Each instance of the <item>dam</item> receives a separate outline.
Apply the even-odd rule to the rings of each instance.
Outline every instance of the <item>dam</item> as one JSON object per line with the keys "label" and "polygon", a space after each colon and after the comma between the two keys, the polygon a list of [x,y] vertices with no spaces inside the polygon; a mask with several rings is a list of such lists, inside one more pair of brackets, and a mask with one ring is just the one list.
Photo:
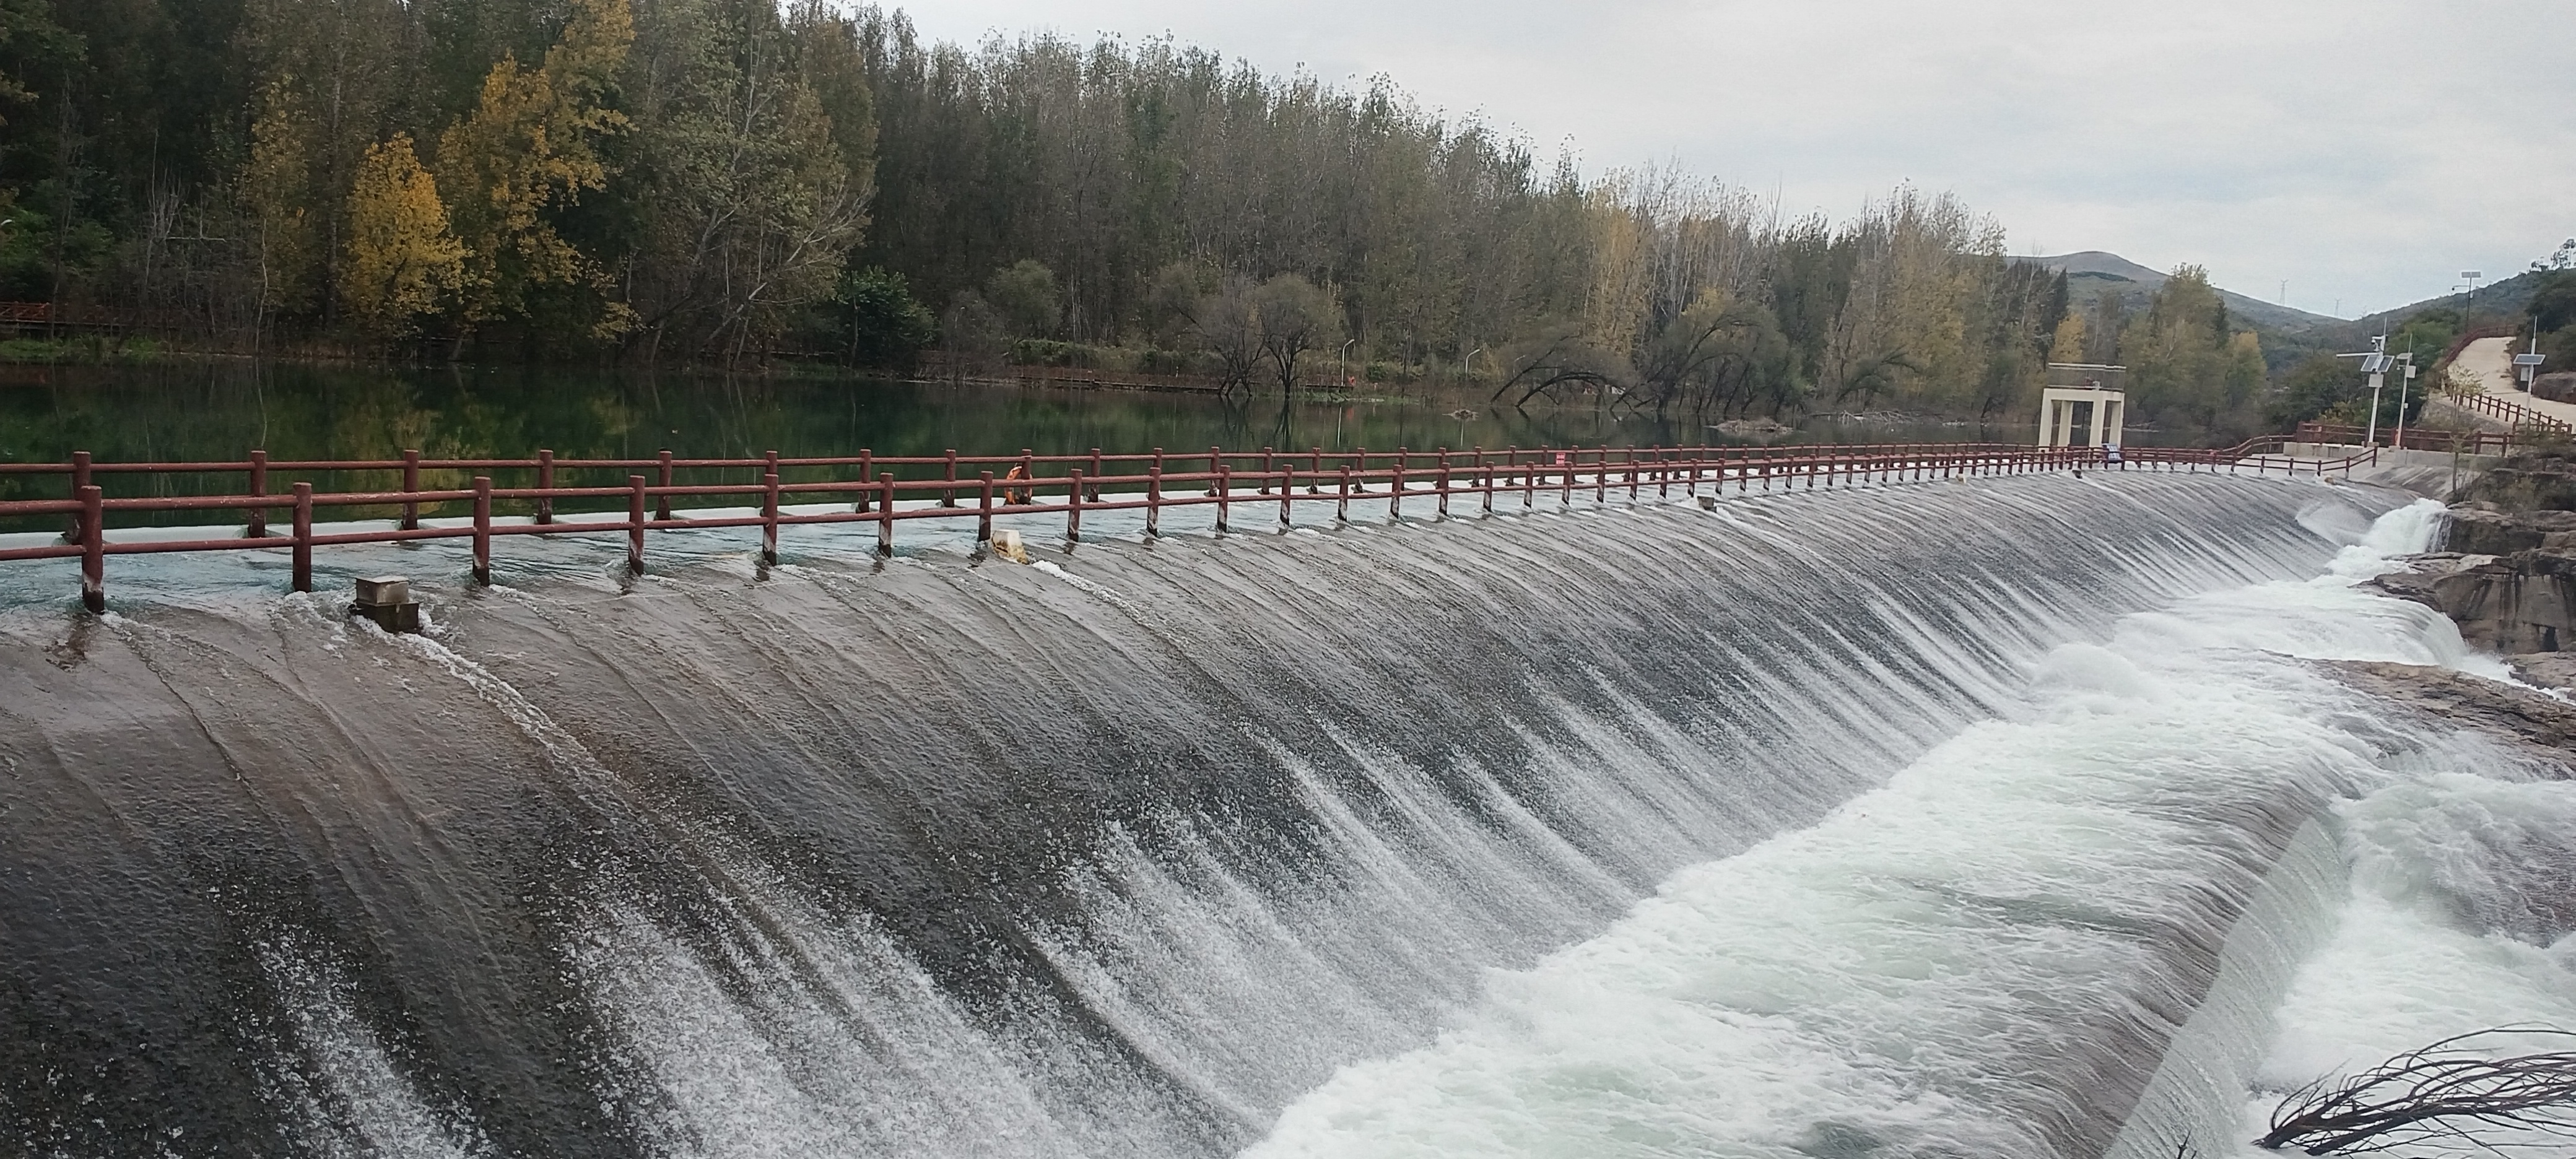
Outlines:
{"label": "dam", "polygon": [[[2386,711],[2317,664],[2372,659],[2489,670],[2438,614],[2354,586],[2440,535],[2437,505],[2307,476],[2064,471],[1626,499],[1229,533],[1102,519],[1078,548],[1012,566],[958,535],[879,555],[872,527],[816,531],[773,562],[747,537],[675,530],[637,575],[616,538],[525,537],[485,586],[459,541],[352,544],[299,593],[272,552],[138,557],[104,615],[78,611],[56,572],[0,570],[0,754],[10,889],[0,893],[0,1130],[32,1155],[1327,1155],[2158,1156],[2235,1153],[2259,1092],[2418,1043],[2452,1019],[2576,1021],[2532,859],[2576,801],[2547,760]],[[406,570],[425,630],[392,635],[344,614],[339,577]]]}

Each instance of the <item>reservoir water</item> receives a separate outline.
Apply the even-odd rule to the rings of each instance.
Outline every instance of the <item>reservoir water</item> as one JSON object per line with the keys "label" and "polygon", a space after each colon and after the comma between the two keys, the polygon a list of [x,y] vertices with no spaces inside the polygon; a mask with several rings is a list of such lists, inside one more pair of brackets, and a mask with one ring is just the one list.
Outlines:
{"label": "reservoir water", "polygon": [[736,538],[677,532],[647,577],[619,577],[615,544],[532,543],[494,589],[472,589],[449,549],[382,549],[425,598],[431,630],[388,637],[318,596],[282,596],[263,553],[137,564],[110,616],[75,614],[54,572],[0,572],[0,849],[0,1128],[31,1153],[357,1155],[2214,1155],[2238,1149],[2263,1091],[2477,1024],[2571,1017],[2552,849],[2576,800],[2552,763],[2394,714],[2309,663],[2345,657],[2499,670],[2434,613],[2353,586],[2438,532],[2436,510],[2398,494],[2279,478],[2097,473],[1933,483],[1242,535],[1120,533],[1018,567],[929,541],[886,563],[829,534],[792,537],[768,569]]}

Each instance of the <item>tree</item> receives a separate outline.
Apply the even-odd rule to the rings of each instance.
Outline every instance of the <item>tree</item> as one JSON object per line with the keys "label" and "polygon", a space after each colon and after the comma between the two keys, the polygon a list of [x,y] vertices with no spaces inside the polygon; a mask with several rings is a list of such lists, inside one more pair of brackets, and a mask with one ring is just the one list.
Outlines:
{"label": "tree", "polygon": [[1173,343],[1194,346],[1212,356],[1219,370],[1220,390],[1248,389],[1263,355],[1258,297],[1254,284],[1239,275],[1222,274],[1192,262],[1173,262],[1159,270],[1149,299],[1160,329]]}
{"label": "tree", "polygon": [[1268,360],[1284,395],[1294,392],[1299,383],[1299,362],[1304,353],[1338,341],[1342,333],[1340,311],[1332,293],[1295,274],[1283,274],[1265,281],[1248,297],[1259,355]]}
{"label": "tree", "polygon": [[[596,150],[598,139],[627,129],[627,118],[604,104],[634,37],[631,17],[624,0],[577,0],[563,35],[538,69],[526,69],[508,54],[490,68],[471,113],[449,127],[439,141],[438,162],[455,230],[468,251],[459,314],[469,324],[527,315],[532,295],[548,287],[584,286],[603,293],[609,288],[604,270],[560,236],[548,212],[576,202],[583,191],[603,189],[611,172]],[[621,306],[595,311],[594,333],[606,338],[624,329],[631,317]]]}
{"label": "tree", "polygon": [[984,284],[983,295],[1010,327],[1015,338],[1045,337],[1055,332],[1061,318],[1055,274],[1044,265],[1033,260],[1023,259],[1011,265],[995,270]]}
{"label": "tree", "polygon": [[2080,364],[2086,362],[2086,324],[2081,316],[2070,314],[2062,319],[2055,328],[2047,358],[2049,363]]}
{"label": "tree", "polygon": [[449,232],[449,223],[432,175],[418,163],[410,137],[399,134],[367,151],[359,165],[348,208],[349,236],[339,289],[344,306],[363,329],[379,338],[394,338],[408,331],[416,317],[433,311],[462,283],[466,250]]}
{"label": "tree", "polygon": [[[38,63],[63,62],[76,59],[83,53],[81,39],[62,28],[53,18],[46,0],[0,0],[0,48],[12,56]],[[5,113],[9,106],[33,102],[38,94],[28,89],[22,78],[0,71],[0,127],[7,124]]]}
{"label": "tree", "polygon": [[1561,402],[1573,391],[1585,391],[1604,398],[1628,377],[1631,371],[1594,343],[1581,323],[1567,318],[1542,324],[1535,333],[1498,352],[1497,359],[1506,372],[1489,401],[1500,402],[1507,393],[1518,392],[1514,406],[1521,407],[1542,395]]}
{"label": "tree", "polygon": [[939,324],[926,307],[913,298],[902,275],[876,268],[846,274],[833,297],[833,315],[848,365],[897,369],[910,369],[919,353],[938,339]]}
{"label": "tree", "polygon": [[818,94],[794,66],[793,38],[768,4],[729,7],[712,0],[666,0],[642,11],[623,89],[635,127],[637,243],[626,267],[629,302],[637,313],[642,356],[743,358],[831,293],[867,223],[866,181],[849,170],[844,146]]}
{"label": "tree", "polygon": [[311,115],[296,88],[280,78],[263,88],[259,115],[251,126],[251,154],[238,178],[236,191],[249,232],[248,247],[255,266],[256,300],[252,322],[254,336],[264,332],[269,317],[279,310],[301,310],[315,297],[315,282],[321,262],[309,148],[314,128]]}
{"label": "tree", "polygon": [[2120,335],[2119,360],[2129,367],[2130,394],[2140,414],[2168,412],[2186,416],[2205,430],[2215,429],[2230,406],[2230,340],[2223,300],[2208,282],[2203,268],[2186,264],[2177,268],[2152,298],[2147,313]]}
{"label": "tree", "polygon": [[1009,350],[1010,338],[1006,322],[981,296],[971,291],[959,291],[939,321],[939,331],[953,376],[961,376],[970,369],[981,373],[998,365]]}
{"label": "tree", "polygon": [[2285,374],[2269,408],[2271,420],[2284,427],[2316,419],[2337,406],[2357,399],[2362,392],[2352,365],[2331,355],[2321,353],[2305,359]]}
{"label": "tree", "polygon": [[2440,1144],[2499,1154],[2511,1143],[2562,1140],[2576,1133],[2576,1050],[2555,1050],[2491,1057],[2517,1038],[2569,1042],[2576,1034],[2553,1029],[2499,1028],[2448,1038],[2405,1053],[2337,1081],[2322,1080],[2288,1096],[2273,1110],[2266,1133],[2254,1142],[2265,1149],[2295,1148],[2310,1156],[2384,1151],[2413,1144]]}

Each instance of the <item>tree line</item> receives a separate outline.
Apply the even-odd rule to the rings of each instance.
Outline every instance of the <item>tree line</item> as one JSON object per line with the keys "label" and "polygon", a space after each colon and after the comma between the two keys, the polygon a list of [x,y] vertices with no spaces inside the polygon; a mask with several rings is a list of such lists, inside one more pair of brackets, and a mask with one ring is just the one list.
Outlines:
{"label": "tree line", "polygon": [[973,47],[923,42],[900,11],[784,0],[0,0],[0,295],[239,350],[356,349],[403,357],[737,362],[788,357],[971,373],[1018,361],[1197,376],[1242,391],[1429,379],[1509,405],[1584,405],[1710,420],[1805,410],[1891,407],[2023,419],[2049,359],[2130,362],[2139,414],[2218,431],[2262,419],[2260,344],[2189,268],[2148,300],[2069,315],[2064,278],[2006,256],[2001,225],[1949,196],[1898,186],[1844,219],[1792,214],[1744,189],[1662,168],[1592,174],[1478,121],[1425,110],[1385,77],[1351,88],[1269,73],[1172,40],[993,38]]}

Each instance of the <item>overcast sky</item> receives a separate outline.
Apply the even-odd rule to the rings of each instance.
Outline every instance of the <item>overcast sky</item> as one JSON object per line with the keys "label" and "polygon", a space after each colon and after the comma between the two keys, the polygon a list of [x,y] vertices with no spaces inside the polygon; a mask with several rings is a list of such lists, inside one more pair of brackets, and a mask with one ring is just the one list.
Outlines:
{"label": "overcast sky", "polygon": [[1956,193],[2005,224],[2015,254],[2105,249],[2158,269],[2198,262],[2229,289],[2303,309],[2352,316],[2448,292],[2467,268],[2498,278],[2520,270],[2576,232],[2576,0],[2132,0],[2119,6],[2032,0],[1602,0],[1581,4],[1518,0],[1310,0],[1305,3],[1132,0],[959,0],[906,8],[926,37],[972,43],[990,31],[1140,38],[1168,34],[1281,73],[1299,67],[1346,85],[1383,71],[1428,107],[1510,128],[1548,154],[1571,142],[1587,172],[1666,161],[1841,217],[1901,180]]}

